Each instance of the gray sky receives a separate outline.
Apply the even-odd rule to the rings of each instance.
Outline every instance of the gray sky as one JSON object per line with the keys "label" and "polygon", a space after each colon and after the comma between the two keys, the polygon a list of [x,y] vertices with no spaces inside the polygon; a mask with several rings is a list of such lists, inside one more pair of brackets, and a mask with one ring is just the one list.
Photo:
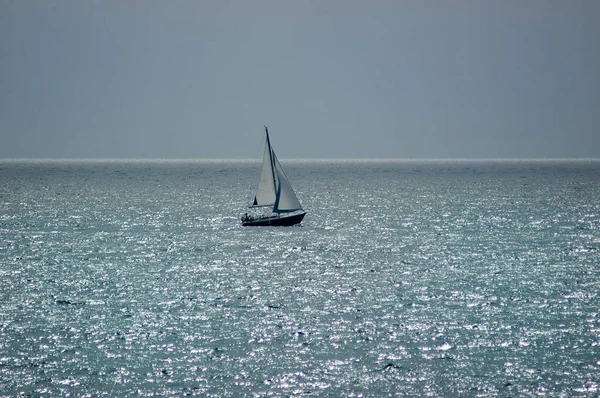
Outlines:
{"label": "gray sky", "polygon": [[264,124],[268,123],[279,158],[381,158],[600,157],[600,1],[483,1],[357,0],[321,1],[195,1],[42,1],[0,0],[0,158],[25,157],[117,157],[254,158],[259,156]]}

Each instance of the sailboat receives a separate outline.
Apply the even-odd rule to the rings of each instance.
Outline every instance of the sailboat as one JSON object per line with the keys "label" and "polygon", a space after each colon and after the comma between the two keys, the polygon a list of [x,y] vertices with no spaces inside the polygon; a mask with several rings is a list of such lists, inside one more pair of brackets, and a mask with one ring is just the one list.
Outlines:
{"label": "sailboat", "polygon": [[269,136],[268,128],[265,125],[266,140],[261,173],[259,182],[253,202],[250,208],[271,208],[271,214],[254,216],[246,214],[241,219],[243,226],[290,226],[298,224],[302,221],[306,213],[303,209],[272,148]]}

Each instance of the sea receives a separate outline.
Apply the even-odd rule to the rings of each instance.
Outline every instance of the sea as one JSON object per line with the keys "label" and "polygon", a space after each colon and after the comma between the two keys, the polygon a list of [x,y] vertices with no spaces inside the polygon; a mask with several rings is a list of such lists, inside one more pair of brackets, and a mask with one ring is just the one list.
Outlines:
{"label": "sea", "polygon": [[594,397],[600,396],[600,160],[282,160],[282,165],[307,214],[301,225],[292,227],[242,227],[240,222],[260,176],[260,162],[245,160],[0,160],[0,397],[178,397],[182,396],[227,397],[299,396],[320,397]]}

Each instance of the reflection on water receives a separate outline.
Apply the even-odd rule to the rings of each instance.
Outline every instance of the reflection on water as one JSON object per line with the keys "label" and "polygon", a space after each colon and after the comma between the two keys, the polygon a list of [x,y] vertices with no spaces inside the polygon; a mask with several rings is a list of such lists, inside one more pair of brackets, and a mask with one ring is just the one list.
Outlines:
{"label": "reflection on water", "polygon": [[600,320],[597,303],[600,286],[600,162],[349,162],[295,161],[284,165],[308,214],[300,228],[241,228],[239,221],[260,165],[246,162],[28,162],[4,161],[0,163],[0,347],[0,377],[3,394],[119,396],[162,395],[236,396],[241,394],[333,396],[390,395],[477,396],[598,395]]}

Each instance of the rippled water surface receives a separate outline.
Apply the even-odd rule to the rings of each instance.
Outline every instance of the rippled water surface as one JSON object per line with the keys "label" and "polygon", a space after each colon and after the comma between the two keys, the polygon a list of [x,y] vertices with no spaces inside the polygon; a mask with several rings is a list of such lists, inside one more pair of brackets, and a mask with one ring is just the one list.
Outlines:
{"label": "rippled water surface", "polygon": [[300,228],[242,228],[239,219],[259,172],[259,164],[239,161],[174,162],[108,161],[0,161],[0,396],[76,396],[241,396],[245,395],[366,396],[599,396],[600,376],[600,161],[389,161],[338,162],[296,161],[281,162],[308,213]]}

